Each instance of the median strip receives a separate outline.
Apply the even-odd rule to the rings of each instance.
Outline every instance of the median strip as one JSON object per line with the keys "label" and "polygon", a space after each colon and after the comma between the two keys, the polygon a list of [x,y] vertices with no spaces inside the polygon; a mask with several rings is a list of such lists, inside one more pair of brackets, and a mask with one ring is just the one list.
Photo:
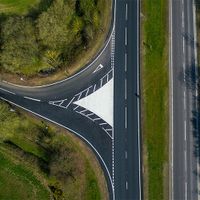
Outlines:
{"label": "median strip", "polygon": [[141,48],[142,50],[141,55],[142,73],[141,77],[142,101],[142,125],[143,147],[143,161],[144,193],[144,199],[155,200],[168,199],[168,43],[167,45],[168,37],[167,17],[168,11],[168,4],[166,0],[143,0],[141,7],[141,20],[142,24],[141,29],[142,33],[141,40]]}

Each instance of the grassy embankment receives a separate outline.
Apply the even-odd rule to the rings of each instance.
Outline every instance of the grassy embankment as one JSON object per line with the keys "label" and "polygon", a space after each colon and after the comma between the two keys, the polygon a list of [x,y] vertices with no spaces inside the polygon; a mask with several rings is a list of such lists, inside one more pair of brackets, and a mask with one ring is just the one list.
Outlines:
{"label": "grassy embankment", "polygon": [[27,12],[28,8],[35,6],[39,1],[40,0],[0,0],[0,13],[16,13],[23,14],[21,13],[25,14]]}
{"label": "grassy embankment", "polygon": [[[2,46],[1,53],[2,59],[0,60],[1,78],[10,82],[25,85],[39,85],[54,82],[70,76],[78,71],[94,57],[103,45],[109,31],[111,18],[111,0],[79,0],[75,1],[71,0],[67,1],[61,0],[25,0],[21,1],[7,0],[0,0],[0,14],[6,15],[7,21],[3,16],[1,27],[1,37]],[[16,17],[10,16],[13,14],[25,17],[20,20]],[[14,18],[15,23],[13,24],[9,18]],[[21,81],[21,77],[23,77],[24,81]]]}
{"label": "grassy embankment", "polygon": [[142,36],[141,43],[142,55],[141,59],[142,63],[142,117],[143,139],[143,153],[144,175],[144,199],[155,200],[168,199],[168,97],[168,31],[167,18],[168,10],[168,0],[142,0],[142,15],[141,19],[142,25]]}
{"label": "grassy embankment", "polygon": [[80,140],[72,136],[67,132],[63,133],[64,130],[61,130],[38,120],[25,113],[19,112],[18,110],[14,111],[11,107],[0,101],[0,199],[8,200],[13,199],[19,200],[23,199],[38,200],[45,200],[53,198],[57,200],[62,199],[77,199],[94,200],[107,199],[108,195],[105,181],[101,170],[94,156]]}

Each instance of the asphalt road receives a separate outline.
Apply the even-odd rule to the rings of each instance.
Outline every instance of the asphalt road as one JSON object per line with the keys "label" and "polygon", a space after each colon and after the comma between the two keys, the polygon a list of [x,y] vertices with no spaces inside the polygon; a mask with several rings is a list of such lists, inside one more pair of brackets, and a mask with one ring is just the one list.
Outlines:
{"label": "asphalt road", "polygon": [[197,69],[196,34],[195,8],[193,0],[190,1],[186,0],[174,1],[172,0],[170,7],[170,20],[171,36],[170,40],[171,46],[171,52],[170,56],[171,66],[171,108],[171,140],[172,144],[171,149],[171,198],[175,200],[198,200],[199,198],[199,156],[199,138],[198,125],[199,121],[198,104],[198,92],[197,81],[198,73]]}
{"label": "asphalt road", "polygon": [[[33,88],[21,87],[10,85],[4,82],[0,82],[0,97],[42,118],[50,121],[70,130],[89,145],[97,156],[106,176],[110,197],[110,199],[123,200],[141,200],[140,159],[140,140],[139,136],[140,132],[139,99],[139,42],[139,0],[116,0],[114,14],[116,11],[116,17],[113,21],[114,25],[110,36],[103,50],[93,62],[81,72],[69,79],[49,86]],[[99,124],[104,121],[96,116],[96,121],[83,116],[76,112],[78,108],[73,105],[74,101],[85,97],[102,87],[114,76],[114,126],[112,134],[106,133]],[[95,71],[100,64],[104,66],[101,70]]]}
{"label": "asphalt road", "polygon": [[115,104],[114,110],[115,110],[114,130],[115,134],[115,184],[116,200],[136,200],[141,198],[140,169],[140,161],[139,127],[138,117],[139,109],[139,89],[138,85],[139,75],[139,64],[138,66],[139,56],[138,44],[139,38],[139,1],[133,0],[118,1],[117,5],[116,26],[116,40],[115,63],[115,88],[114,92],[115,96],[114,100]]}

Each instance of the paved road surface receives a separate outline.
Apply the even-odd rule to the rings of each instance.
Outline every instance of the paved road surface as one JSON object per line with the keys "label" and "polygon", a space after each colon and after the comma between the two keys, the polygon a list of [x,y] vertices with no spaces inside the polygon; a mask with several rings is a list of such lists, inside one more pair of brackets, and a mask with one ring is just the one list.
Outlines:
{"label": "paved road surface", "polygon": [[172,149],[172,175],[172,199],[177,200],[199,200],[199,172],[198,168],[199,164],[199,145],[198,118],[197,95],[197,71],[196,44],[195,19],[194,0],[181,0],[175,1],[171,0],[170,13],[171,19],[170,23],[171,31],[171,79],[172,89],[171,104],[172,108],[171,117]]}
{"label": "paved road surface", "polygon": [[139,75],[138,57],[139,49],[138,51],[139,27],[139,10],[139,1],[132,0],[118,1],[117,7],[116,26],[116,41],[115,64],[115,122],[114,126],[115,130],[115,180],[116,200],[136,200],[141,198],[140,170],[139,143],[139,134],[138,119],[139,107],[138,105],[139,97],[137,97],[138,92],[138,73]]}
{"label": "paved road surface", "polygon": [[[92,65],[85,70],[74,77],[65,81],[47,87],[31,88],[22,88],[4,83],[0,82],[0,97],[22,107],[31,112],[41,117],[68,129],[77,135],[89,145],[96,154],[102,166],[105,173],[109,189],[110,199],[123,200],[141,200],[140,161],[139,114],[139,58],[138,54],[139,38],[139,0],[116,0],[116,22],[111,36],[102,52]],[[77,108],[72,104],[75,100],[80,99],[96,91],[113,78],[114,74],[114,132],[106,133],[102,128],[97,121],[99,121],[98,116],[92,120],[77,113]],[[100,71],[94,72],[101,63],[103,67]]]}

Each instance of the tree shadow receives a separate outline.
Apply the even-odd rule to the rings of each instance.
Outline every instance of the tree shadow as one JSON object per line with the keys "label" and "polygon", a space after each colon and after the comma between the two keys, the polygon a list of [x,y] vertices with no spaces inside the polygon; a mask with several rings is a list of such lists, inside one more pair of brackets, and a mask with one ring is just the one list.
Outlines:
{"label": "tree shadow", "polygon": [[[179,79],[183,85],[187,88],[192,95],[191,98],[191,102],[190,102],[192,107],[190,123],[190,125],[192,128],[192,133],[194,144],[193,148],[193,152],[194,156],[197,160],[199,163],[200,157],[200,134],[199,130],[200,124],[200,112],[199,108],[200,100],[200,96],[198,95],[200,86],[200,80],[199,75],[200,71],[198,66],[195,65],[194,59],[193,58],[191,66],[186,66],[186,70],[181,72],[179,76]],[[200,173],[198,170],[194,170],[196,171],[193,171],[194,175],[198,176],[200,179]],[[199,194],[199,191],[195,190],[196,194],[198,192]],[[189,136],[190,132],[186,134]]]}
{"label": "tree shadow", "polygon": [[190,34],[186,33],[182,33],[182,35],[186,42],[186,46],[187,45],[193,48],[194,48],[194,45],[198,46],[196,47],[198,48],[199,47],[199,43],[198,42],[194,40],[194,36],[193,36]]}

